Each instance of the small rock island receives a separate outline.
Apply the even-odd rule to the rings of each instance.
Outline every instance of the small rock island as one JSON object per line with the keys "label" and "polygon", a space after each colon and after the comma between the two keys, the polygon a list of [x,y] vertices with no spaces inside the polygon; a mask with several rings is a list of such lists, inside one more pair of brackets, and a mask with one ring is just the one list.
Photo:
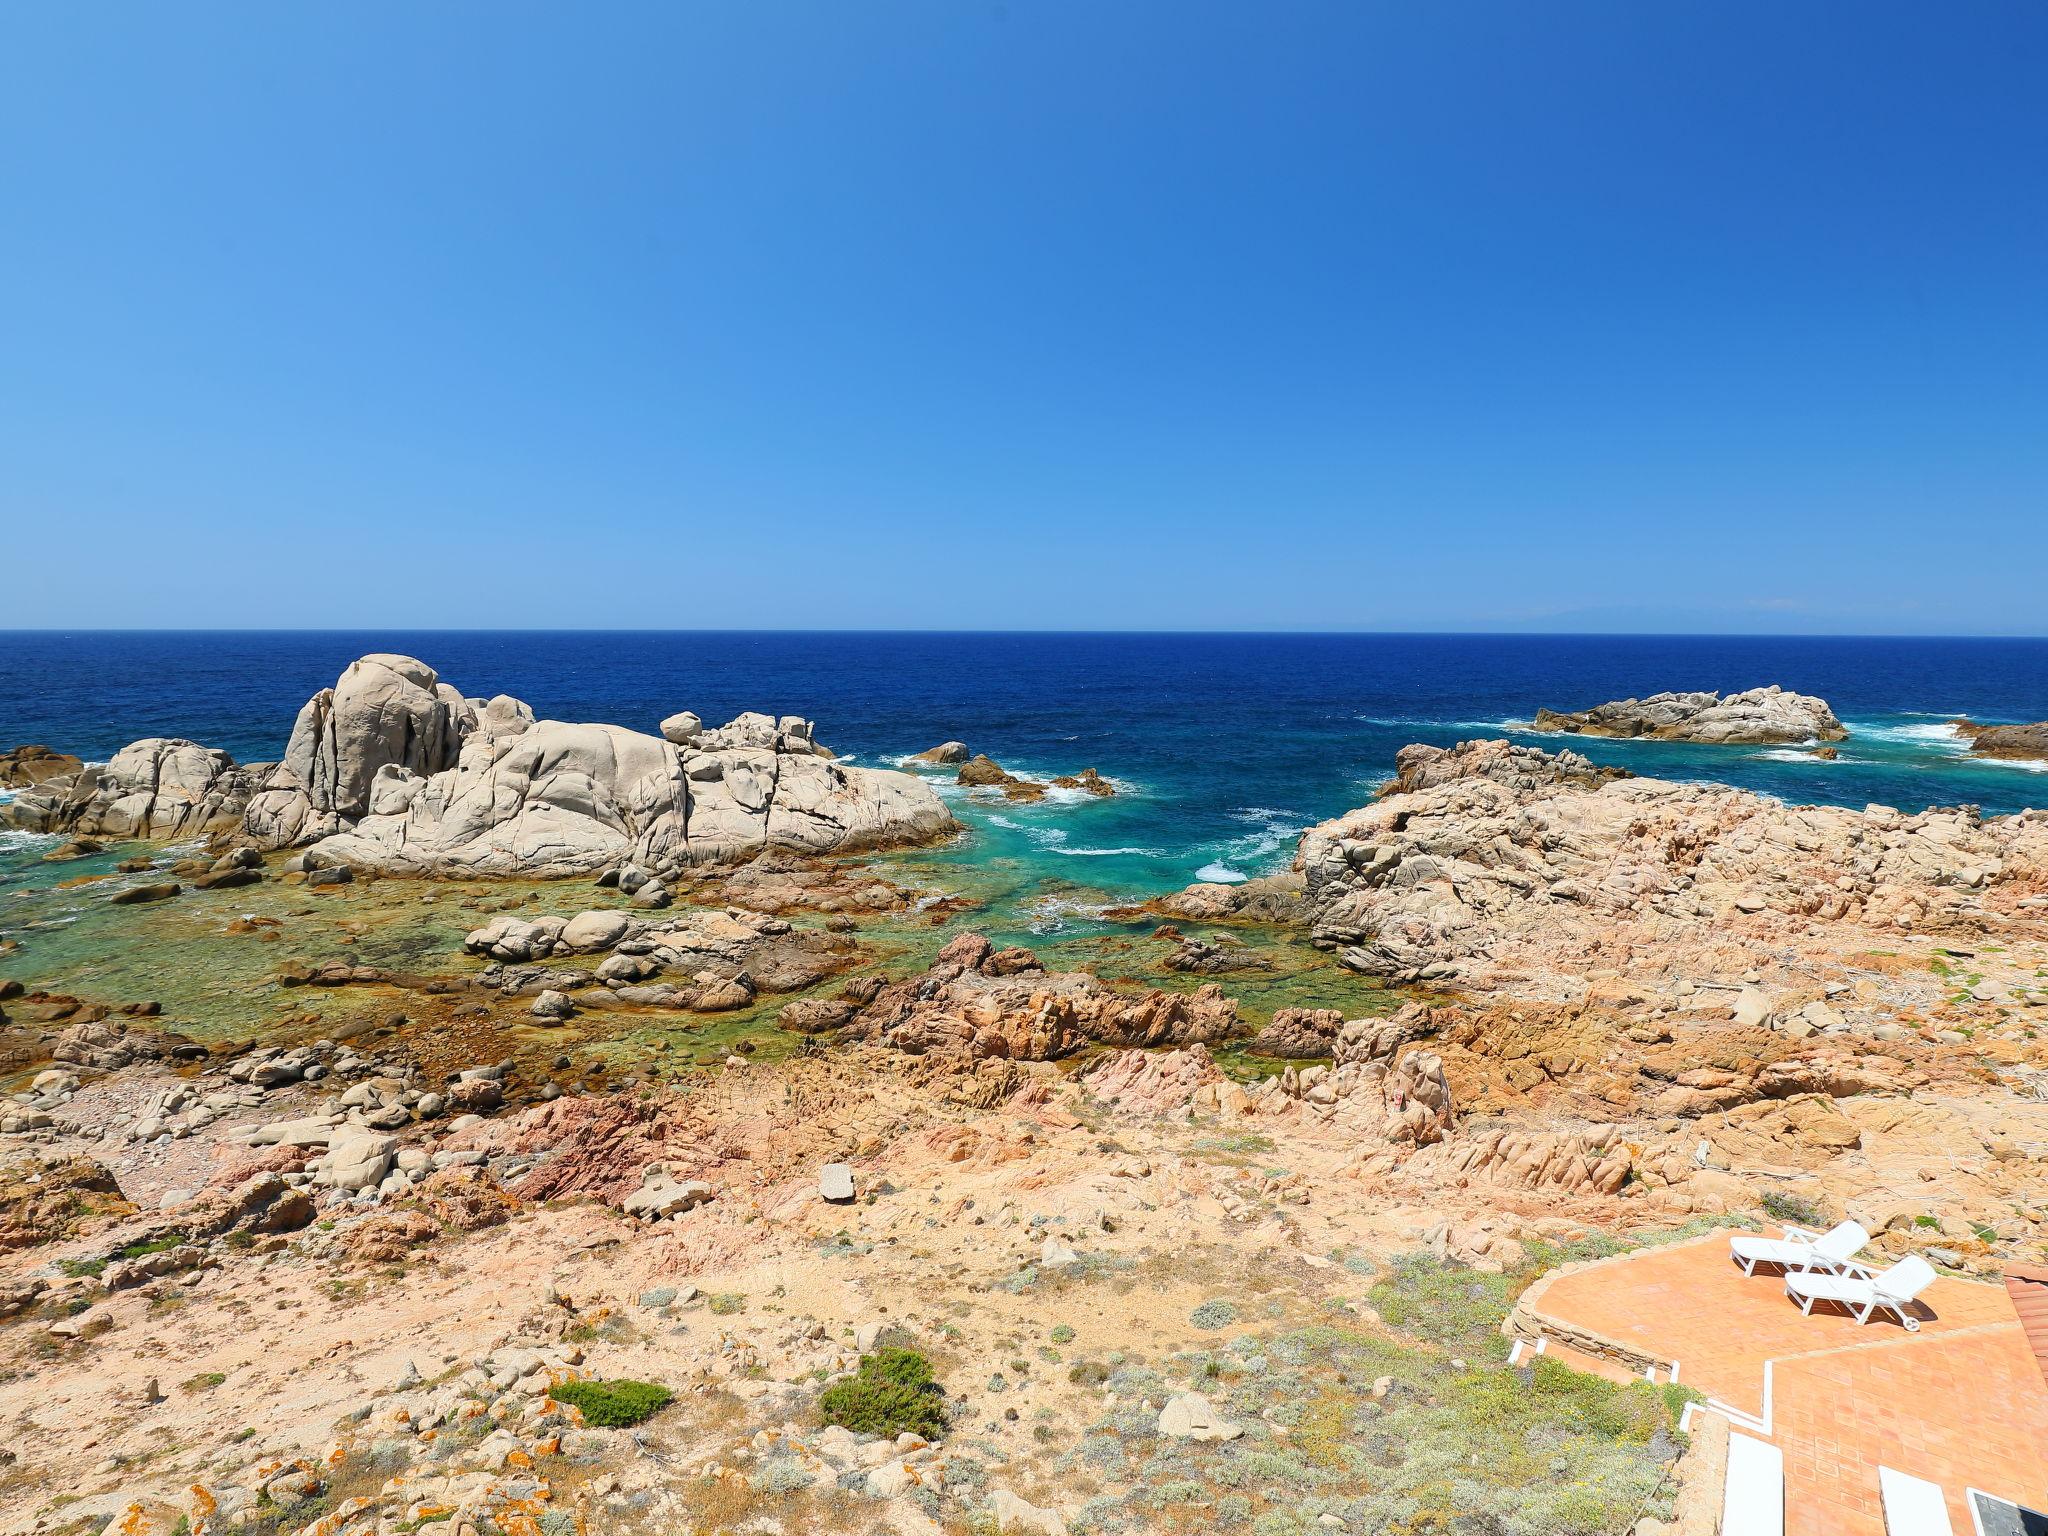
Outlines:
{"label": "small rock island", "polygon": [[1570,713],[1540,708],[1532,724],[1536,731],[1622,739],[1646,739],[1740,745],[1823,743],[1845,740],[1849,734],[1826,701],[1772,685],[1724,695],[1712,692],[1661,692],[1642,699],[1629,698]]}

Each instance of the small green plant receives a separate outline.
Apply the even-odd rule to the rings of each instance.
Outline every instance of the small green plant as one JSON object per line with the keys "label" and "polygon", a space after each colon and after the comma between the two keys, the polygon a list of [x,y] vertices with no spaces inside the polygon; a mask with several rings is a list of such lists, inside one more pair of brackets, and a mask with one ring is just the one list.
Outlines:
{"label": "small green plant", "polygon": [[640,1424],[673,1401],[673,1392],[661,1385],[627,1379],[610,1381],[577,1380],[554,1385],[549,1390],[549,1397],[579,1409],[588,1425],[606,1428],[621,1428]]}
{"label": "small green plant", "polygon": [[922,1354],[908,1349],[884,1348],[862,1358],[855,1376],[832,1384],[820,1396],[818,1406],[823,1422],[865,1434],[894,1435],[909,1431],[932,1439],[944,1432],[947,1420],[943,1389],[934,1379],[930,1363]]}
{"label": "small green plant", "polygon": [[1189,1321],[1195,1328],[1207,1331],[1219,1330],[1230,1325],[1238,1316],[1238,1308],[1230,1301],[1218,1299],[1202,1303],[1191,1313]]}
{"label": "small green plant", "polygon": [[731,1292],[722,1292],[709,1295],[706,1301],[707,1308],[713,1314],[722,1316],[738,1314],[744,1310],[747,1298],[741,1293]]}
{"label": "small green plant", "polygon": [[191,1394],[207,1391],[219,1386],[226,1380],[226,1373],[216,1371],[198,1374],[186,1380],[182,1385],[182,1390]]}
{"label": "small green plant", "polygon": [[1048,1336],[1051,1342],[1056,1345],[1061,1345],[1071,1342],[1075,1336],[1075,1331],[1071,1326],[1061,1323],[1052,1328]]}
{"label": "small green plant", "polygon": [[1928,1214],[1922,1214],[1914,1217],[1914,1226],[1921,1228],[1938,1228],[1940,1224],[1938,1217]]}

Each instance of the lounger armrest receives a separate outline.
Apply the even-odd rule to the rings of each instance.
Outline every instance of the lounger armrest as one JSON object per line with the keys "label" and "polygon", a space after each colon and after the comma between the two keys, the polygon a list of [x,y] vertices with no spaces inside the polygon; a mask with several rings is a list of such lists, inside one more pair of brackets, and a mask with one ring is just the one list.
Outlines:
{"label": "lounger armrest", "polygon": [[1824,1234],[1815,1231],[1786,1224],[1781,1231],[1783,1240],[1809,1246]]}
{"label": "lounger armrest", "polygon": [[1838,1267],[1842,1277],[1865,1281],[1872,1281],[1878,1272],[1870,1266],[1853,1260],[1843,1260]]}

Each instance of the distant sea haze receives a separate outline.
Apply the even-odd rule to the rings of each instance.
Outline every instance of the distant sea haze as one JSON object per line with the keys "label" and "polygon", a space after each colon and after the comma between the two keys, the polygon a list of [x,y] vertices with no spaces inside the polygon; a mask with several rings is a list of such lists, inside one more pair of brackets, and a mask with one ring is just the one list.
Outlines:
{"label": "distant sea haze", "polygon": [[469,695],[515,694],[546,717],[609,722],[652,731],[663,716],[688,708],[714,723],[748,709],[813,717],[821,741],[863,763],[883,764],[951,738],[1033,777],[1095,767],[1120,785],[1114,800],[1062,796],[1037,807],[985,803],[945,786],[974,835],[964,857],[1014,862],[1020,874],[1098,894],[1151,893],[1199,878],[1234,879],[1285,865],[1301,828],[1363,802],[1390,774],[1399,747],[1513,732],[1543,706],[1567,709],[1668,689],[1738,689],[1771,682],[1826,698],[1852,731],[1833,763],[1798,748],[1702,747],[1525,736],[1650,774],[1729,782],[1792,800],[1903,808],[1971,802],[1994,814],[2048,801],[2048,765],[1972,761],[1945,722],[1956,716],[2005,721],[2048,719],[2048,641],[2003,639],[1361,635],[684,632],[244,632],[0,632],[0,748],[35,741],[97,759],[144,735],[186,736],[252,761],[279,755],[299,706],[360,653],[391,650],[416,655]]}

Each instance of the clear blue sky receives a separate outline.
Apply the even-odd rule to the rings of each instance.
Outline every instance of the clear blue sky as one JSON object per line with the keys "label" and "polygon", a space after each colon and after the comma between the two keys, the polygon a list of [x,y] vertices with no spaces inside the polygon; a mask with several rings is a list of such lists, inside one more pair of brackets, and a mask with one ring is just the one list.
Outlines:
{"label": "clear blue sky", "polygon": [[1171,1],[262,4],[13,4],[0,30],[0,625],[1527,628],[2029,632],[2048,629],[2048,6],[2002,3]]}

